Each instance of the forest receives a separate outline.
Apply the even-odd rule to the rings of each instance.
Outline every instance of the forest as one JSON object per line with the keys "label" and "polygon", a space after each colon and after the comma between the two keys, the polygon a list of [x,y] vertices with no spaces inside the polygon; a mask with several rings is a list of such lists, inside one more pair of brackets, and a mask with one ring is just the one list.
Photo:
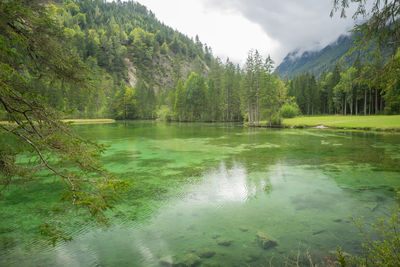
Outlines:
{"label": "forest", "polygon": [[353,66],[347,67],[339,62],[336,63],[333,71],[328,73],[324,72],[318,77],[316,77],[310,73],[306,73],[296,76],[287,83],[288,89],[288,95],[295,97],[302,114],[306,115],[327,114],[358,115],[389,114],[399,114],[400,110],[399,85],[398,79],[393,76],[398,74],[393,73],[395,67],[398,63],[400,54],[398,52],[390,61],[385,64],[379,61],[372,62],[362,62],[359,56],[355,60]]}
{"label": "forest", "polygon": [[[318,78],[311,73],[300,74],[291,80],[282,81],[274,72],[274,64],[270,57],[263,58],[259,51],[251,50],[244,66],[239,66],[228,59],[224,62],[212,55],[212,49],[201,42],[197,36],[194,40],[159,22],[153,13],[137,2],[108,2],[100,0],[84,0],[78,1],[66,0],[54,2],[48,5],[48,14],[62,31],[68,49],[77,56],[87,71],[88,87],[83,88],[52,80],[43,81],[39,89],[40,93],[51,107],[64,113],[63,117],[70,118],[158,119],[172,121],[246,121],[257,124],[261,121],[268,121],[269,125],[280,124],[283,116],[327,114],[363,115],[374,114],[398,114],[400,110],[400,89],[398,77],[399,54],[394,47],[392,56],[386,63],[378,50],[366,57],[357,56],[352,66],[347,66],[343,60],[335,63],[334,70],[330,73],[323,72]],[[7,120],[7,112],[0,108],[0,117]]]}

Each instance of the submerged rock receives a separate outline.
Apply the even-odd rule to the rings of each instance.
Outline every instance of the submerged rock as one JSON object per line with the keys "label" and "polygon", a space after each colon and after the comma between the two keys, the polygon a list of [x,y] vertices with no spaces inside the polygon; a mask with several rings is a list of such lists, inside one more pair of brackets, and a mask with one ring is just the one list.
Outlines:
{"label": "submerged rock", "polygon": [[200,264],[201,260],[199,256],[195,255],[196,254],[188,253],[190,254],[186,254],[181,261],[176,264],[178,266],[183,266],[188,267],[195,266],[199,264]]}
{"label": "submerged rock", "polygon": [[245,256],[245,261],[248,263],[254,262],[259,260],[260,256],[259,255],[251,254],[249,255],[246,257]]}
{"label": "submerged rock", "polygon": [[216,252],[209,249],[204,249],[200,250],[197,254],[198,254],[200,258],[209,258],[213,257],[216,253]]}
{"label": "submerged rock", "polygon": [[220,235],[219,234],[215,234],[211,236],[213,237],[211,238],[216,239],[220,237]]}
{"label": "submerged rock", "polygon": [[257,241],[263,249],[268,249],[278,245],[278,243],[271,237],[265,233],[260,231],[256,233]]}
{"label": "submerged rock", "polygon": [[248,230],[248,228],[244,227],[239,227],[239,230],[243,232],[247,232]]}
{"label": "submerged rock", "polygon": [[217,239],[217,244],[221,246],[230,246],[232,244],[233,240],[227,239],[219,239],[218,241]]}
{"label": "submerged rock", "polygon": [[187,227],[187,231],[188,230],[192,231],[196,229],[196,226],[194,225],[189,225],[191,226]]}
{"label": "submerged rock", "polygon": [[379,204],[376,202],[366,202],[364,205],[366,208],[373,212],[377,209]]}
{"label": "submerged rock", "polygon": [[205,267],[222,267],[225,265],[220,264],[222,263],[212,262],[206,262],[204,263],[200,266]]}
{"label": "submerged rock", "polygon": [[312,233],[312,235],[316,235],[326,232],[326,229],[324,229],[322,230],[316,231]]}
{"label": "submerged rock", "polygon": [[169,267],[174,266],[174,261],[172,256],[168,256],[164,257],[159,260],[159,264],[163,266],[167,266]]}

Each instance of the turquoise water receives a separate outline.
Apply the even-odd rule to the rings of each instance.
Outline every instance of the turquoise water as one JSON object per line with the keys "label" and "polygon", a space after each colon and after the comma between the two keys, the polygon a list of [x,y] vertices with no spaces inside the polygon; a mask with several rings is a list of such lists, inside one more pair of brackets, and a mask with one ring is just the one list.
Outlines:
{"label": "turquoise water", "polygon": [[[357,254],[360,250],[360,235],[349,216],[363,216],[366,223],[374,222],[375,217],[389,216],[394,203],[394,188],[400,185],[400,135],[321,130],[269,129],[250,129],[233,124],[129,122],[112,124],[76,126],[76,132],[110,146],[102,159],[105,167],[119,176],[132,182],[131,186],[114,209],[108,212],[111,224],[107,227],[91,222],[85,212],[71,212],[67,222],[64,216],[55,211],[59,201],[58,194],[62,188],[57,179],[47,177],[27,188],[11,188],[0,202],[0,266],[158,266],[162,263],[186,264],[195,263],[200,266],[262,266],[291,264],[300,250],[300,261],[308,266],[307,249],[314,262],[325,261],[339,245],[348,253]],[[54,248],[38,233],[37,226],[46,220],[56,223],[64,221],[66,232],[74,238],[71,242],[59,242]],[[277,246],[264,249],[256,237],[261,231],[276,240]]]}

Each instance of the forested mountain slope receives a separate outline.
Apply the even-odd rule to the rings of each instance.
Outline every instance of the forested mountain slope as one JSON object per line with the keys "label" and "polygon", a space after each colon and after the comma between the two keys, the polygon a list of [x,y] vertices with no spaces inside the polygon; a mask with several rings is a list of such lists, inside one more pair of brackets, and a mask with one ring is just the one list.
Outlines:
{"label": "forested mountain slope", "polygon": [[[352,36],[348,35],[349,36],[342,35],[334,42],[318,51],[306,51],[300,54],[296,51],[290,52],[276,69],[276,73],[283,79],[291,79],[295,76],[302,73],[308,72],[318,76],[324,71],[331,72],[336,62],[345,56],[353,44]],[[354,56],[350,56],[345,59],[346,62],[351,62],[354,60]]]}
{"label": "forested mountain slope", "polygon": [[205,74],[209,70],[213,57],[209,48],[201,43],[197,37],[195,41],[158,21],[154,14],[141,4],[132,1],[124,2],[108,2],[101,0],[76,0],[54,1],[50,8],[53,17],[63,30],[69,41],[70,49],[74,51],[91,71],[91,83],[92,87],[89,94],[84,90],[77,88],[68,88],[62,84],[48,84],[43,90],[42,95],[46,97],[50,105],[59,110],[66,111],[69,117],[78,118],[84,117],[143,118],[153,118],[157,99],[156,94],[168,94],[167,90],[175,86],[178,79],[185,77],[192,71]]}
{"label": "forested mountain slope", "polygon": [[[71,85],[60,79],[46,80],[39,75],[35,77],[27,77],[31,84],[39,84],[35,88],[41,96],[41,100],[59,113],[61,118],[103,118],[126,119],[153,119],[187,121],[241,121],[247,116],[251,123],[268,117],[269,121],[281,119],[278,114],[286,98],[283,84],[278,77],[272,76],[273,62],[269,57],[265,59],[255,50],[250,50],[244,69],[228,60],[223,62],[212,55],[211,48],[201,43],[197,35],[194,40],[158,21],[154,14],[145,7],[135,1],[71,0],[49,1],[45,6],[45,13],[60,32],[59,37],[63,39],[63,48],[74,55],[87,70],[85,86]],[[7,111],[0,109],[0,120],[9,119]]]}

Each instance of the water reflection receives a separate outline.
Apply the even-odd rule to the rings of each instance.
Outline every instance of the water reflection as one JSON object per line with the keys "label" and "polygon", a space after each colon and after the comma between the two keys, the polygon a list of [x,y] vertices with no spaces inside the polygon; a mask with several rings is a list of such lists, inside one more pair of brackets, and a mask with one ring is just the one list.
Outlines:
{"label": "water reflection", "polygon": [[[178,260],[189,254],[208,248],[217,254],[212,258],[203,262],[228,263],[243,263],[247,257],[256,255],[256,262],[261,264],[278,255],[286,255],[299,246],[319,252],[321,257],[339,245],[344,245],[349,252],[356,248],[354,242],[358,235],[356,228],[352,228],[347,216],[365,205],[354,195],[342,190],[332,179],[321,171],[306,166],[296,167],[279,162],[262,172],[248,172],[244,166],[237,162],[227,167],[226,162],[221,162],[219,167],[205,172],[198,182],[187,186],[184,194],[162,207],[146,225],[137,226],[133,221],[130,227],[114,227],[105,231],[96,231],[81,237],[57,251],[58,265],[80,263],[100,265],[158,266],[160,259]],[[279,244],[275,249],[263,250],[255,241],[255,234],[259,231],[265,232],[275,237]],[[90,248],[90,258],[77,257],[83,247]],[[217,244],[222,239],[230,241],[231,245],[225,247]]]}
{"label": "water reflection", "polygon": [[183,201],[185,203],[192,201],[204,205],[222,205],[227,202],[244,202],[250,198],[255,196],[256,192],[256,185],[252,182],[248,183],[246,170],[243,165],[234,163],[232,167],[228,169],[223,161],[218,168],[210,171],[204,174],[202,181],[194,187],[188,194]]}
{"label": "water reflection", "polygon": [[[321,131],[245,129],[240,127],[226,128],[203,126],[198,128],[193,125],[147,125],[143,127],[134,123],[124,128],[112,129],[109,125],[104,133],[87,126],[87,135],[100,133],[100,137],[111,143],[110,150],[103,159],[108,168],[135,182],[122,203],[111,213],[112,227],[104,229],[90,223],[73,227],[74,241],[44,251],[35,245],[28,249],[22,246],[0,252],[0,265],[29,266],[33,265],[52,266],[158,266],[160,259],[179,261],[188,254],[195,254],[206,248],[215,253],[211,258],[200,259],[205,265],[246,266],[257,266],[266,265],[272,257],[276,266],[280,265],[278,261],[299,248],[308,249],[322,257],[341,244],[348,253],[356,253],[359,245],[358,231],[351,223],[348,214],[363,215],[368,218],[381,217],[390,213],[393,193],[390,189],[399,183],[398,137],[354,134]],[[269,234],[277,240],[279,246],[266,250],[262,249],[255,240],[258,231]],[[4,225],[10,224],[15,212],[22,219],[21,206],[14,205],[7,212],[2,218]],[[16,192],[14,202],[24,204]],[[38,190],[42,196],[50,196],[48,191]],[[57,201],[49,197],[46,201]]]}

